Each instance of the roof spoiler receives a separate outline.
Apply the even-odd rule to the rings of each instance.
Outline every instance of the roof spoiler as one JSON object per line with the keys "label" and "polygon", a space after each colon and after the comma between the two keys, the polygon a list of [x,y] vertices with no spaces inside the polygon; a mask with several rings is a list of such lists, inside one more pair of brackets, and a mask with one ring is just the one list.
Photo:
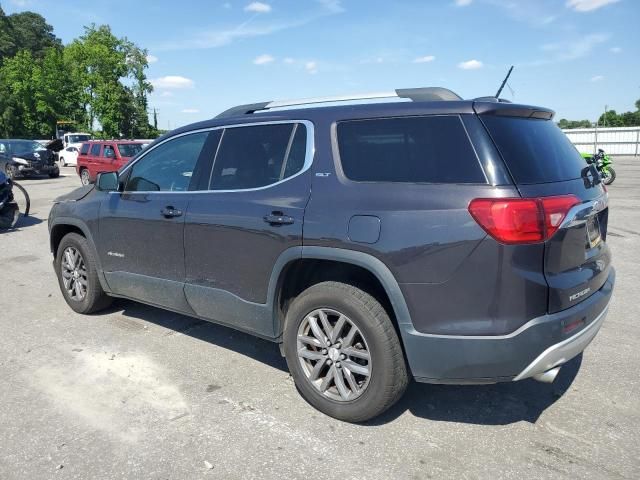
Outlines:
{"label": "roof spoiler", "polygon": [[425,87],[423,88],[395,89],[394,91],[362,94],[298,99],[277,101],[270,101],[241,105],[233,107],[219,114],[214,118],[218,119],[244,115],[275,108],[284,108],[294,106],[328,103],[389,98],[404,98],[409,99],[415,102],[428,101],[458,101],[463,99],[460,96],[448,89],[440,87]]}

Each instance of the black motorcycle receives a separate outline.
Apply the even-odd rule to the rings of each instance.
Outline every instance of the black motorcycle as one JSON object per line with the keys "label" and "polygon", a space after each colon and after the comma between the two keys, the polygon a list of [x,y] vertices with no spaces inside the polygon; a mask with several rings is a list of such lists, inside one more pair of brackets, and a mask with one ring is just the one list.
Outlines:
{"label": "black motorcycle", "polygon": [[20,217],[20,208],[14,196],[13,187],[19,189],[24,196],[26,205],[23,215],[28,216],[30,208],[30,199],[28,194],[24,188],[0,171],[0,230],[13,228],[17,223]]}

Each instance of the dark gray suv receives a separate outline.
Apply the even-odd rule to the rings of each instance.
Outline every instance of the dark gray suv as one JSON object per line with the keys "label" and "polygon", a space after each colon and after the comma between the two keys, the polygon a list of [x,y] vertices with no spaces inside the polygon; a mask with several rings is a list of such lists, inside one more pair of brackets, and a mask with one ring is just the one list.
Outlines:
{"label": "dark gray suv", "polygon": [[[58,200],[50,212],[49,229],[55,268],[64,298],[75,312],[92,313],[108,305],[112,297],[123,297],[229,326],[280,343],[296,385],[306,400],[326,414],[348,421],[363,421],[379,414],[400,398],[411,376],[419,382],[464,384],[534,379],[552,382],[560,366],[584,350],[603,324],[615,279],[606,239],[609,197],[596,171],[587,164],[552,121],[553,112],[544,108],[512,104],[491,97],[466,101],[446,89],[425,88],[365,96],[261,103],[236,107],[211,120],[180,128],[158,139],[118,172],[100,174],[95,187],[86,186]],[[397,96],[396,102],[370,102],[383,96]],[[352,100],[348,105],[336,105],[336,100]]]}

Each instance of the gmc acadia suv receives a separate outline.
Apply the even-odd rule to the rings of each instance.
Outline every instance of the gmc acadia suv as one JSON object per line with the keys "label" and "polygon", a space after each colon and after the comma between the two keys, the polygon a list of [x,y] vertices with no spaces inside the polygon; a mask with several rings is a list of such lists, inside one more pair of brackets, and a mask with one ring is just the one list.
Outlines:
{"label": "gmc acadia suv", "polygon": [[[606,241],[608,211],[607,194],[595,170],[588,166],[552,120],[553,112],[544,108],[512,104],[491,97],[465,101],[445,88],[424,88],[392,91],[396,102],[362,102],[382,95],[260,103],[235,107],[210,120],[182,127],[158,139],[117,172],[99,174],[96,186],[86,186],[56,201],[48,220],[56,273],[65,300],[75,312],[92,313],[108,305],[112,296],[127,298],[229,326],[279,343],[301,396],[322,412],[345,421],[364,421],[381,413],[399,399],[411,377],[420,382],[462,384],[534,379],[552,382],[560,366],[584,350],[602,325],[612,292],[615,275]],[[334,100],[330,105],[309,105]],[[335,104],[348,98],[352,104]]]}

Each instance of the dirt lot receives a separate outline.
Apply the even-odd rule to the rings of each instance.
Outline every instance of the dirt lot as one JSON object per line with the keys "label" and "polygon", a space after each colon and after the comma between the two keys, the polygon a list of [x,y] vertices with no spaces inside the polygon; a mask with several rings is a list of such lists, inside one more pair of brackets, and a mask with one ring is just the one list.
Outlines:
{"label": "dirt lot", "polygon": [[640,478],[640,301],[640,158],[616,159],[618,178],[612,187],[609,238],[619,276],[609,316],[597,338],[584,354],[564,367],[553,386],[530,381],[489,386],[437,386],[412,384],[405,398],[386,415],[367,425],[349,425],[326,417],[311,408],[298,395],[275,345],[222,327],[127,301],[117,301],[109,311],[92,317],[73,314],[61,297],[51,265],[46,220],[52,199],[80,185],[72,168],[64,168],[62,178],[25,180],[33,200],[33,217],[16,231],[0,234],[0,333],[0,479],[99,478],[210,478],[233,479],[262,478],[531,478]]}

